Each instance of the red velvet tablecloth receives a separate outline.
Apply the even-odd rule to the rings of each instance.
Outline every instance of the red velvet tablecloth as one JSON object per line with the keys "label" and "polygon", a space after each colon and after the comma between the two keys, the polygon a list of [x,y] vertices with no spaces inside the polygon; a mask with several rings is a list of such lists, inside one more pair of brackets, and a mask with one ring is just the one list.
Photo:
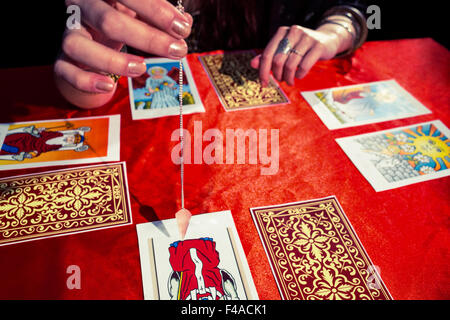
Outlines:
{"label": "red velvet tablecloth", "polygon": [[[185,115],[185,126],[192,134],[194,121],[202,120],[203,131],[214,127],[223,132],[227,129],[279,129],[280,147],[279,172],[271,176],[260,175],[260,166],[247,164],[224,165],[186,164],[185,206],[195,214],[231,209],[260,299],[280,299],[270,267],[249,212],[252,207],[315,199],[335,195],[372,260],[380,269],[381,276],[395,299],[450,299],[450,279],[448,250],[450,242],[450,181],[448,177],[376,193],[334,140],[339,138],[439,119],[449,128],[450,53],[431,39],[367,42],[352,58],[319,62],[304,79],[296,81],[295,87],[280,84],[291,101],[288,105],[225,113],[196,53],[187,57],[206,110],[203,114]],[[170,135],[179,125],[178,117],[132,121],[130,111],[127,81],[122,77],[115,98],[105,107],[88,111],[74,108],[58,96],[53,83],[51,66],[0,70],[1,113],[0,122],[43,120],[115,114],[121,114],[121,160],[126,161],[133,219],[133,225],[16,244],[0,247],[0,299],[142,299],[143,295],[137,237],[135,224],[156,220],[172,218],[179,207],[179,168],[171,162],[171,151],[176,142],[170,142]],[[329,131],[301,96],[300,91],[312,90],[387,79],[394,79],[433,112],[427,115],[369,125]],[[81,290],[68,290],[66,268],[71,265],[79,265],[81,272]],[[0,177],[58,169],[54,167],[0,172]]]}

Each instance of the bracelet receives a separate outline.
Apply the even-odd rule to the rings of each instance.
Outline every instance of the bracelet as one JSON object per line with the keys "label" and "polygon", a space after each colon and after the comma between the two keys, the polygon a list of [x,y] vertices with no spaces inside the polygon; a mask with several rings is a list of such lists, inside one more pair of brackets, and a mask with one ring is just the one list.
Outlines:
{"label": "bracelet", "polygon": [[[368,31],[365,18],[361,11],[354,7],[346,5],[340,5],[332,8],[326,11],[322,19],[319,23],[319,26],[323,24],[328,20],[328,22],[333,20],[328,19],[330,16],[337,15],[343,16],[350,19],[355,30],[355,35],[352,47],[348,50],[336,56],[339,57],[344,56],[352,53],[362,45],[365,41],[367,37]],[[337,23],[336,19],[333,23]]]}
{"label": "bracelet", "polygon": [[[320,26],[327,24],[334,24],[340,26],[346,30],[351,36],[352,37],[352,41],[354,44],[356,37],[356,35],[347,24],[345,24],[338,21],[340,20],[334,20],[326,19],[321,22]],[[341,21],[343,21],[342,19]]]}

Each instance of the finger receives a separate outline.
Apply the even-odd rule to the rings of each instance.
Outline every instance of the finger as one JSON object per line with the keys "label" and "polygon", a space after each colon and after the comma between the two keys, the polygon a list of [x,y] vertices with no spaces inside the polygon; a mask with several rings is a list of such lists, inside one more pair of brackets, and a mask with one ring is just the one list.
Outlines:
{"label": "finger", "polygon": [[[275,78],[279,81],[283,81],[283,74],[286,62],[288,58],[289,53],[286,54],[282,53],[276,53],[274,56],[272,66],[272,71]],[[303,30],[298,26],[292,26],[289,30],[288,34],[286,36],[290,44],[296,44],[302,39],[303,35]]]}
{"label": "finger", "polygon": [[118,11],[119,11],[131,17],[136,17],[136,12],[132,10],[120,3],[116,2],[115,1],[114,6]]}
{"label": "finger", "polygon": [[193,20],[193,17],[187,12],[184,12],[184,15],[188,21],[188,22],[192,29]]}
{"label": "finger", "polygon": [[303,34],[299,42],[295,46],[291,52],[285,64],[283,72],[283,80],[287,82],[290,85],[294,85],[294,79],[299,65],[304,58],[307,53],[311,48],[314,42],[312,38],[306,34]]}
{"label": "finger", "polygon": [[259,74],[260,79],[263,86],[267,85],[272,67],[273,58],[280,41],[285,37],[289,29],[288,27],[280,27],[274,36],[270,41],[264,51],[260,59]]}
{"label": "finger", "polygon": [[139,14],[139,18],[163,31],[167,31],[171,35],[176,38],[185,38],[190,35],[192,22],[182,13],[166,0],[118,0],[123,4]]}
{"label": "finger", "polygon": [[96,73],[86,71],[76,66],[64,57],[60,57],[56,62],[54,66],[54,70],[57,77],[60,77],[69,83],[74,87],[79,90],[90,93],[108,93],[113,91],[115,87],[115,83],[110,77],[101,75]]}
{"label": "finger", "polygon": [[296,73],[295,77],[299,79],[302,79],[310,70],[314,65],[320,58],[323,52],[324,48],[322,44],[321,43],[317,43],[306,54],[302,60]]}
{"label": "finger", "polygon": [[146,72],[146,65],[144,59],[133,55],[119,52],[92,40],[85,36],[81,32],[73,31],[67,34],[64,38],[62,45],[63,52],[70,58],[91,69],[102,71],[107,73],[111,73],[123,76],[136,77]]}
{"label": "finger", "polygon": [[103,1],[84,1],[79,3],[82,13],[83,21],[91,27],[103,33],[107,38],[124,43],[139,50],[160,56],[164,56],[173,59],[179,59],[184,57],[187,53],[187,46],[184,40],[178,39],[156,28],[116,10]]}
{"label": "finger", "polygon": [[260,65],[261,59],[261,55],[258,55],[252,59],[250,63],[251,67],[255,69],[258,69]]}

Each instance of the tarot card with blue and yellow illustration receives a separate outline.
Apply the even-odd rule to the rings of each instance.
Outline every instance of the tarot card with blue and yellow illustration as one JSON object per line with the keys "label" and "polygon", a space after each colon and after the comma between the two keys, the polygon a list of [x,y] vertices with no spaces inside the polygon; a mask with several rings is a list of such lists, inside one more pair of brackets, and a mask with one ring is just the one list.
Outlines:
{"label": "tarot card with blue and yellow illustration", "polygon": [[388,80],[348,86],[326,89],[314,91],[302,92],[303,96],[323,122],[330,129],[336,129],[386,121],[431,113],[430,111],[397,83],[395,80]]}
{"label": "tarot card with blue and yellow illustration", "polygon": [[336,139],[338,143],[355,165],[377,192],[447,176],[450,174],[450,131],[440,120],[429,122],[356,136]]}
{"label": "tarot card with blue and yellow illustration", "polygon": [[[155,118],[174,115],[179,115],[179,97],[180,89],[179,74],[180,64],[178,60],[173,60],[162,58],[146,58],[147,72],[140,77],[128,79],[130,101],[132,116],[133,120]],[[183,113],[187,114],[199,112],[206,112],[200,98],[186,58],[182,60],[183,78],[182,91]]]}

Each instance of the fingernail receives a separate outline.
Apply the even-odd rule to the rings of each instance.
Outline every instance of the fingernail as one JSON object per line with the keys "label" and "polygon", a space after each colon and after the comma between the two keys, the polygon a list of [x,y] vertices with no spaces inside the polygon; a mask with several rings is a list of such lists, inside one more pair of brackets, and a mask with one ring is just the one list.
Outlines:
{"label": "fingernail", "polygon": [[102,92],[111,92],[114,88],[114,84],[108,82],[102,81],[98,81],[97,83],[96,81],[95,88],[98,90]]}
{"label": "fingernail", "polygon": [[169,55],[174,56],[172,57],[180,58],[184,57],[187,53],[187,47],[186,43],[182,40],[174,42],[169,46]]}
{"label": "fingernail", "polygon": [[191,30],[190,25],[186,22],[179,20],[175,19],[172,24],[172,31],[184,38],[185,37],[189,36]]}
{"label": "fingernail", "polygon": [[135,62],[131,61],[133,62],[129,62],[128,67],[128,73],[131,75],[139,75],[143,74],[146,70],[146,66],[145,62]]}

